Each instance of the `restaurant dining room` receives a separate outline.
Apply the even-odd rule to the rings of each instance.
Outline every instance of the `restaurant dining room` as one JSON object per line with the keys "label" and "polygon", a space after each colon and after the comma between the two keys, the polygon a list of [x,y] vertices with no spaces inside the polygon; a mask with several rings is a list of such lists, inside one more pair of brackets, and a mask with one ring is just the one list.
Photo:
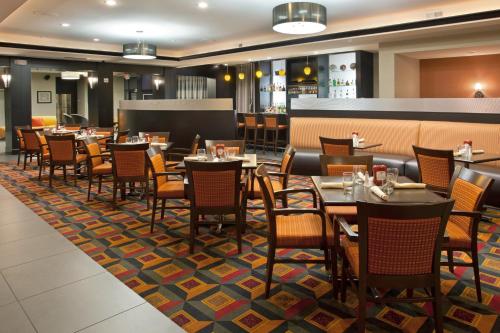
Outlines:
{"label": "restaurant dining room", "polygon": [[500,48],[500,3],[496,0],[315,0],[311,2],[275,0],[142,0],[4,0],[0,8],[0,333],[148,333],[325,332],[500,333]]}

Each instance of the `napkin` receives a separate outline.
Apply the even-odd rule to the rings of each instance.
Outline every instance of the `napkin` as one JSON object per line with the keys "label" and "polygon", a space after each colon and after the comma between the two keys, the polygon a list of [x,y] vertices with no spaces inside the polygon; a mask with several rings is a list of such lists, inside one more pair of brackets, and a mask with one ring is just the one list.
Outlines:
{"label": "napkin", "polygon": [[472,154],[483,154],[485,151],[482,149],[474,149],[476,150],[472,150]]}
{"label": "napkin", "polygon": [[325,182],[321,183],[320,187],[326,189],[342,189],[343,187],[343,183],[341,182]]}
{"label": "napkin", "polygon": [[359,143],[363,143],[365,140],[365,138],[359,138],[358,141]]}
{"label": "napkin", "polygon": [[422,183],[399,183],[395,182],[394,184],[394,188],[397,189],[424,189],[426,188],[426,184]]}
{"label": "napkin", "polygon": [[157,142],[153,142],[149,144],[152,146],[164,146],[168,145],[165,143]]}
{"label": "napkin", "polygon": [[184,160],[192,161],[196,161],[199,160],[198,157],[199,156],[186,156],[185,155]]}
{"label": "napkin", "polygon": [[361,180],[365,181],[365,176],[362,172],[358,172],[357,174],[358,178],[363,179]]}
{"label": "napkin", "polygon": [[247,157],[238,156],[234,156],[234,157],[227,158],[230,160],[240,160],[244,162],[250,162],[250,159]]}
{"label": "napkin", "polygon": [[369,190],[380,198],[385,201],[388,200],[389,196],[385,193],[377,186],[372,186]]}

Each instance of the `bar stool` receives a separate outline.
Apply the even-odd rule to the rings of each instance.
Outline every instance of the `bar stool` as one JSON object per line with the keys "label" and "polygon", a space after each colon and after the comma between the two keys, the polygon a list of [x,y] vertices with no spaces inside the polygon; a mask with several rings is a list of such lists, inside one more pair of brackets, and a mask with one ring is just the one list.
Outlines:
{"label": "bar stool", "polygon": [[279,119],[277,114],[265,114],[264,117],[264,137],[263,141],[264,149],[263,147],[264,155],[267,146],[267,142],[268,132],[272,133],[272,145],[274,148],[274,152],[276,156],[277,151],[277,147],[279,139],[279,135],[280,131],[285,130],[289,127],[284,124],[279,124]]}
{"label": "bar stool", "polygon": [[244,118],[245,129],[244,134],[244,140],[246,145],[248,141],[249,130],[253,130],[253,138],[254,152],[256,152],[257,148],[257,138],[258,130],[263,128],[264,126],[263,124],[259,124],[257,121],[257,116],[254,114],[250,115],[245,115]]}

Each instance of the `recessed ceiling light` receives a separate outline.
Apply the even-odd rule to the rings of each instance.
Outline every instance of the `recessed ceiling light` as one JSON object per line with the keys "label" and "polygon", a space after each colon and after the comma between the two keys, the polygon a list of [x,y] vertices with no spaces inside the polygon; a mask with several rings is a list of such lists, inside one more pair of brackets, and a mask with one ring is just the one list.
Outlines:
{"label": "recessed ceiling light", "polygon": [[112,6],[116,6],[117,4],[118,3],[114,0],[106,0],[105,3],[106,5],[112,7]]}
{"label": "recessed ceiling light", "polygon": [[98,42],[101,40],[98,38],[94,38],[93,40],[94,42]]}
{"label": "recessed ceiling light", "polygon": [[198,7],[201,9],[205,9],[209,6],[208,5],[207,3],[202,1],[203,2],[199,2],[198,5]]}
{"label": "recessed ceiling light", "polygon": [[314,54],[318,54],[319,52],[318,51],[314,51]]}
{"label": "recessed ceiling light", "polygon": [[70,27],[70,24],[68,23],[61,23],[61,26],[64,27]]}
{"label": "recessed ceiling light", "polygon": [[267,57],[268,61],[269,60],[273,58],[270,56]]}
{"label": "recessed ceiling light", "polygon": [[251,62],[252,60],[252,58],[249,58],[248,61]]}

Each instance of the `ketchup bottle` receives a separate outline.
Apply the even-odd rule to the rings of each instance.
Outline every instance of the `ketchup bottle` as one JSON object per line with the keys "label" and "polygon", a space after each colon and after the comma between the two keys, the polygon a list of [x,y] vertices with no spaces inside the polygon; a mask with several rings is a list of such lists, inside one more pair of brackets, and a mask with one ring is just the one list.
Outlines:
{"label": "ketchup bottle", "polygon": [[382,186],[386,179],[387,170],[387,166],[385,165],[374,165],[372,169],[373,171],[373,183],[378,186]]}

